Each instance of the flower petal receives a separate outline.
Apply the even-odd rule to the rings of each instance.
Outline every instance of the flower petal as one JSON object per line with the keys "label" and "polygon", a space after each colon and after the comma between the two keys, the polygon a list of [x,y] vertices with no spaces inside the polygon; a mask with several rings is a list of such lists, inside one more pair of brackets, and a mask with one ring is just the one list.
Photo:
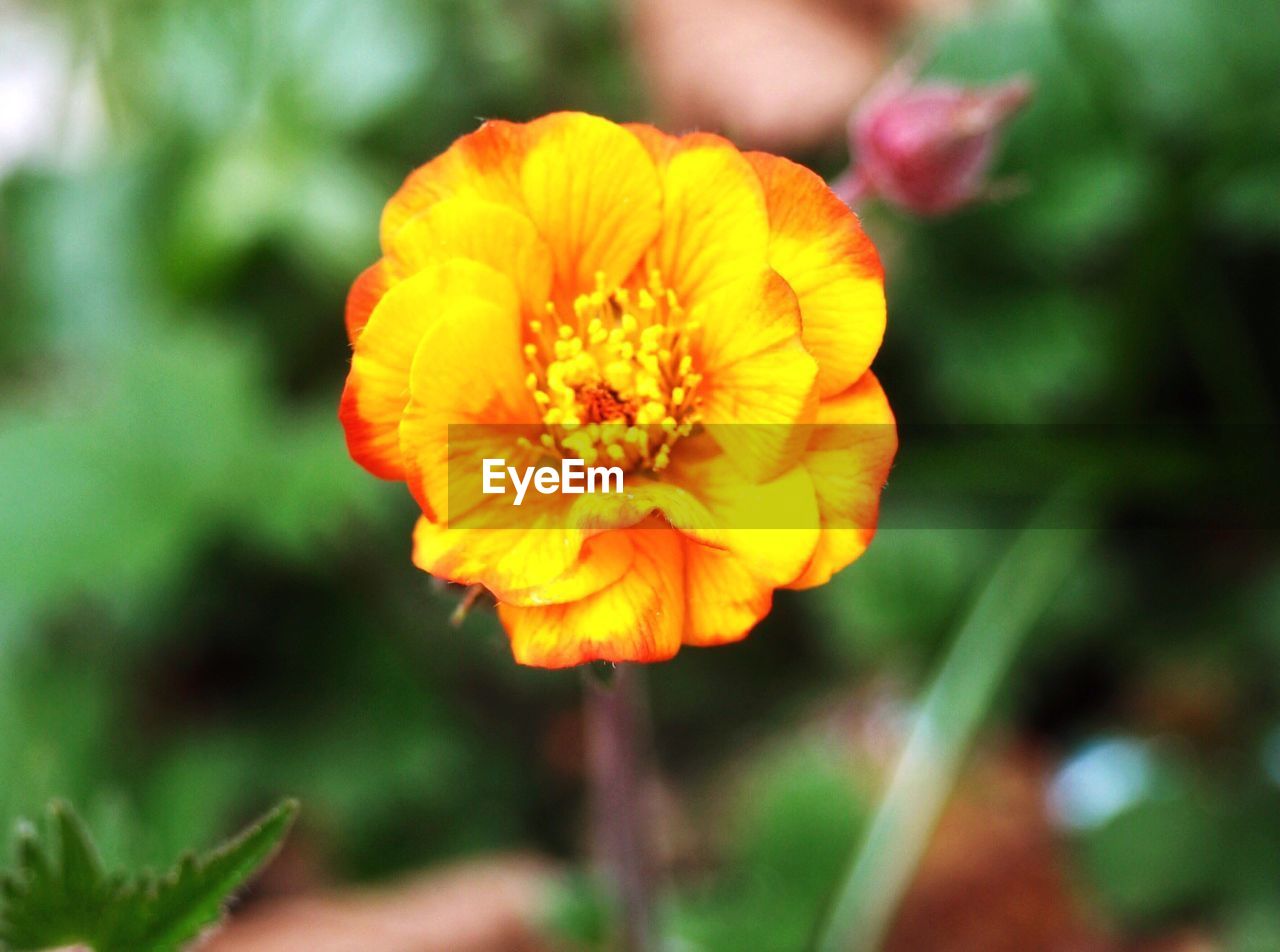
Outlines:
{"label": "flower petal", "polygon": [[605,546],[594,560],[583,564],[583,533],[564,530],[562,517],[554,514],[545,501],[533,501],[530,507],[543,509],[545,519],[531,513],[526,517],[533,527],[509,528],[467,528],[445,527],[425,517],[420,518],[414,532],[413,561],[421,570],[459,584],[482,584],[498,598],[523,603],[550,602],[595,591],[616,579],[626,567],[619,567],[617,547]]}
{"label": "flower petal", "polygon": [[540,315],[550,295],[552,264],[549,250],[528,217],[507,206],[470,197],[450,197],[438,201],[406,222],[392,240],[388,257],[389,267],[402,275],[413,274],[431,264],[457,257],[480,262],[509,277],[516,286],[527,312]]}
{"label": "flower petal", "polygon": [[743,155],[727,140],[704,132],[682,137],[673,144],[648,135],[644,140],[649,148],[661,150],[653,156],[659,164],[662,186],[662,229],[645,265],[659,270],[667,287],[673,289],[687,310],[744,275],[760,271],[767,265],[768,219],[762,182]]}
{"label": "flower petal", "polygon": [[595,660],[619,662],[651,662],[669,659],[679,650],[684,622],[683,546],[679,534],[659,527],[625,530],[633,547],[630,567],[614,583],[581,600],[540,607],[529,607],[500,602],[498,612],[509,636],[515,660],[521,664],[551,668],[567,667]]}
{"label": "flower petal", "polygon": [[832,575],[859,557],[869,544],[875,532],[881,494],[897,449],[896,424],[885,394],[875,376],[870,372],[840,396],[823,402],[808,448],[801,458],[801,465],[812,480],[824,529],[808,566],[788,587],[802,589],[826,583]]}
{"label": "flower petal", "polygon": [[356,279],[349,291],[346,302],[345,315],[345,323],[349,342],[353,347],[376,305],[389,288],[391,280],[385,269],[385,262],[380,260],[364,270]]}
{"label": "flower petal", "polygon": [[566,301],[595,287],[597,271],[604,273],[606,286],[616,286],[630,272],[657,234],[661,220],[661,194],[657,173],[647,152],[633,134],[606,120],[580,113],[554,113],[528,124],[528,150],[520,169],[521,189],[529,216],[551,248],[558,290]]}
{"label": "flower petal", "polygon": [[808,563],[819,539],[820,516],[812,482],[806,470],[798,466],[764,483],[751,482],[723,453],[705,453],[700,446],[697,452],[677,456],[664,475],[669,481],[669,492],[683,491],[694,497],[709,516],[710,528],[704,528],[705,523],[688,525],[672,522],[686,535],[700,543],[730,553],[756,577],[774,587],[793,581]]}
{"label": "flower petal", "polygon": [[[459,258],[427,271],[465,267],[487,285],[432,302],[439,315],[428,324],[417,345],[408,378],[408,400],[399,423],[399,437],[408,485],[425,509],[449,521],[467,513],[478,501],[480,483],[475,478],[485,454],[500,458],[513,458],[522,455],[515,442],[524,431],[509,424],[536,425],[540,414],[523,382],[527,369],[522,356],[520,313],[514,289],[508,280],[491,269]],[[471,488],[451,508],[450,489],[460,485]],[[474,526],[502,526],[477,516]],[[456,466],[455,475],[465,478],[450,480],[450,466]]]}
{"label": "flower petal", "polygon": [[646,481],[629,482],[627,498],[614,503],[628,513],[618,518],[659,517],[678,531],[683,539],[686,574],[684,644],[709,645],[740,639],[769,611],[772,590],[795,579],[810,561],[820,537],[818,508],[810,475],[800,466],[765,484],[750,483],[705,434],[684,440],[662,482]]}
{"label": "flower petal", "polygon": [[683,637],[685,645],[708,646],[740,641],[770,611],[773,590],[777,587],[756,577],[735,554],[686,539],[685,548],[686,622]]}
{"label": "flower petal", "polygon": [[526,146],[527,126],[504,121],[486,121],[477,131],[460,137],[440,156],[413,171],[384,208],[380,226],[380,239],[384,253],[390,250],[395,236],[408,221],[434,203],[450,196],[472,197],[519,208],[523,205],[518,174]]}
{"label": "flower petal", "polygon": [[523,589],[512,587],[504,591],[501,596],[504,603],[527,606],[542,606],[574,601],[587,597],[618,581],[631,566],[634,559],[632,536],[627,532],[616,531],[603,533],[584,540],[577,559],[571,567],[552,581],[529,586]]}
{"label": "flower petal", "polygon": [[801,344],[799,313],[795,297],[785,281],[768,268],[728,284],[698,307],[692,316],[702,325],[691,346],[695,367],[704,377],[701,387],[701,419],[712,436],[741,469],[757,480],[769,479],[789,468],[803,447],[806,435],[797,424],[811,421],[815,415],[817,363]]}
{"label": "flower petal", "polygon": [[819,389],[824,398],[839,393],[857,381],[868,368],[884,337],[886,314],[882,268],[877,252],[854,214],[813,172],[788,160],[764,153],[747,153],[767,196],[770,234],[768,256],[770,265],[791,285],[799,301],[805,347],[819,360]]}
{"label": "flower petal", "polygon": [[641,123],[623,123],[622,127],[637,137],[650,155],[657,168],[662,169],[669,158],[679,146],[680,138],[669,134],[649,124]]}
{"label": "flower petal", "polygon": [[463,260],[456,260],[432,267],[395,285],[382,296],[356,341],[351,368],[343,394],[339,413],[352,457],[373,474],[386,479],[404,479],[405,473],[397,431],[409,397],[409,378],[414,356],[428,328],[458,303],[476,299],[483,301],[504,289],[514,299],[507,280],[483,265]]}
{"label": "flower petal", "polygon": [[399,430],[407,483],[431,519],[419,525],[415,543],[415,562],[426,571],[458,582],[483,584],[499,597],[556,581],[573,567],[588,533],[570,527],[568,496],[531,493],[517,510],[510,495],[482,495],[478,478],[483,458],[498,458],[522,466],[530,452],[516,445],[523,428],[512,423],[536,426],[538,411],[522,382],[525,369],[520,352],[520,326],[515,293],[509,282],[486,267],[474,265],[490,277],[488,294],[454,299],[422,336],[409,376],[409,398]]}

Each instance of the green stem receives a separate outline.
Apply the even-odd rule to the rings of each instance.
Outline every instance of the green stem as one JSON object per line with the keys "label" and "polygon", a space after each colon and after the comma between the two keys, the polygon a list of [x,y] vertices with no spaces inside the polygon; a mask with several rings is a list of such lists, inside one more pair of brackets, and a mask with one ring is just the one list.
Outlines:
{"label": "green stem", "polygon": [[837,893],[816,947],[821,952],[872,952],[880,946],[954,784],[964,756],[1016,654],[1094,533],[1088,529],[1047,528],[1071,524],[1061,506],[1054,501],[1024,530],[1004,556],[957,633],[952,646],[921,705],[884,797]]}

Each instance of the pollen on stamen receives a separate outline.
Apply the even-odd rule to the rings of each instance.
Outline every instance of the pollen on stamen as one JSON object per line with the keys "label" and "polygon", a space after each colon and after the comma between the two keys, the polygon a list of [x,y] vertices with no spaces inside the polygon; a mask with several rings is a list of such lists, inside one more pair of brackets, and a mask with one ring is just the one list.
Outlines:
{"label": "pollen on stamen", "polygon": [[545,431],[538,442],[553,452],[588,460],[602,456],[625,467],[658,472],[669,464],[673,444],[693,431],[699,404],[691,341],[695,328],[684,321],[684,312],[674,291],[666,287],[658,271],[652,270],[645,285],[608,290],[603,272],[596,273],[594,289],[573,299],[570,314],[565,315],[551,302],[546,309],[555,329],[551,340],[543,336],[543,322],[535,318],[528,325],[536,340],[523,348],[531,369],[525,381],[539,409]]}

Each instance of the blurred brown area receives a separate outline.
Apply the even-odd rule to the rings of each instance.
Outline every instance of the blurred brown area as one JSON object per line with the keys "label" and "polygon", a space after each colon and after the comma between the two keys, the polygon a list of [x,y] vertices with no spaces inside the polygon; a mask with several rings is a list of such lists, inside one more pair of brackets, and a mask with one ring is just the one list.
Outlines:
{"label": "blurred brown area", "polygon": [[308,894],[265,901],[244,911],[202,947],[207,952],[464,952],[535,952],[548,948],[537,936],[536,925],[560,873],[550,862],[528,854],[510,854],[462,862],[422,877],[384,888]]}
{"label": "blurred brown area", "polygon": [[1207,751],[1230,744],[1233,732],[1239,729],[1241,709],[1247,702],[1237,674],[1220,659],[1193,655],[1160,660],[1136,677],[1132,696],[1125,701],[1128,716],[1150,734],[1179,736]]}
{"label": "blurred brown area", "polygon": [[1010,738],[982,752],[963,776],[941,820],[884,945],[884,952],[1173,952],[1222,952],[1220,943],[1196,929],[1182,929],[1149,936],[1125,937],[1092,908],[1069,877],[1065,844],[1054,831],[1046,811],[1047,783],[1055,763],[1048,753],[1025,741]]}
{"label": "blurred brown area", "polygon": [[660,0],[630,0],[634,47],[662,123],[673,129],[705,129],[726,133],[742,146],[783,151],[811,148],[838,140],[853,106],[890,62],[904,30],[915,22],[956,16],[974,5],[971,0]]}
{"label": "blurred brown area", "polygon": [[1064,858],[1044,810],[1045,784],[1050,764],[1045,757],[1026,745],[1012,744],[986,755],[969,771],[944,815],[886,943],[886,952],[915,952],[922,949],[952,952],[1116,952],[1120,948],[1088,913],[1072,891],[1064,873]]}

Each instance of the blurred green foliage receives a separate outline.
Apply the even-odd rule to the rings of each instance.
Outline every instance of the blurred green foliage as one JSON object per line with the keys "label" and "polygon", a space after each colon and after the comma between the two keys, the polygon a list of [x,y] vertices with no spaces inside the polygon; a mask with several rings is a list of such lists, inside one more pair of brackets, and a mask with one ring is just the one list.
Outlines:
{"label": "blurred green foliage", "polygon": [[[109,865],[157,861],[214,836],[263,799],[289,792],[308,806],[304,835],[340,874],[367,879],[464,853],[519,844],[575,855],[581,790],[552,724],[573,723],[575,676],[516,669],[493,617],[479,610],[456,632],[445,623],[455,598],[408,565],[413,506],[400,487],[379,484],[348,460],[334,413],[349,355],[340,317],[347,283],[375,254],[378,210],[403,175],[487,115],[521,119],[564,106],[641,119],[644,104],[617,10],[593,0],[374,0],[356,5],[332,0],[62,0],[51,5],[100,77],[110,133],[105,152],[71,170],[21,167],[0,184],[0,723],[0,825],[60,794],[83,806]],[[1005,7],[939,34],[932,73],[982,82],[1024,72],[1037,83],[1035,105],[1012,126],[1001,163],[1014,195],[941,221],[913,221],[876,207],[865,218],[888,258],[891,328],[877,367],[901,420],[960,422],[1275,421],[1278,401],[1275,277],[1280,269],[1280,10],[1272,0],[1048,0]],[[1121,487],[1094,502],[1105,539],[1054,605],[998,703],[998,717],[1055,755],[1067,756],[1103,732],[1177,740],[1155,746],[1152,788],[1071,837],[1079,887],[1120,923],[1148,929],[1191,918],[1221,930],[1238,952],[1280,945],[1278,755],[1266,754],[1280,719],[1280,562],[1272,532],[1124,532],[1135,499]],[[964,473],[964,460],[916,456],[906,443],[884,499],[886,521],[909,524],[935,512],[942,528],[884,530],[866,557],[820,591],[779,595],[773,615],[741,646],[685,654],[653,675],[661,757],[681,785],[726,784],[741,809],[717,811],[723,874],[683,884],[668,918],[688,948],[793,948],[808,935],[862,826],[875,780],[810,749],[744,755],[760,735],[785,738],[821,698],[876,675],[917,686],[1002,549],[1001,528],[956,528],[933,491]],[[1209,727],[1176,716],[1183,691],[1208,698]],[[568,917],[590,933],[589,901]]]}
{"label": "blurred green foliage", "polygon": [[867,804],[857,794],[856,780],[828,746],[811,743],[785,752],[766,752],[741,781],[737,810],[730,815],[725,861],[728,872],[711,889],[693,890],[676,913],[672,931],[694,948],[727,951],[747,948],[769,950],[808,948],[828,903],[833,885],[839,881],[867,813]]}

